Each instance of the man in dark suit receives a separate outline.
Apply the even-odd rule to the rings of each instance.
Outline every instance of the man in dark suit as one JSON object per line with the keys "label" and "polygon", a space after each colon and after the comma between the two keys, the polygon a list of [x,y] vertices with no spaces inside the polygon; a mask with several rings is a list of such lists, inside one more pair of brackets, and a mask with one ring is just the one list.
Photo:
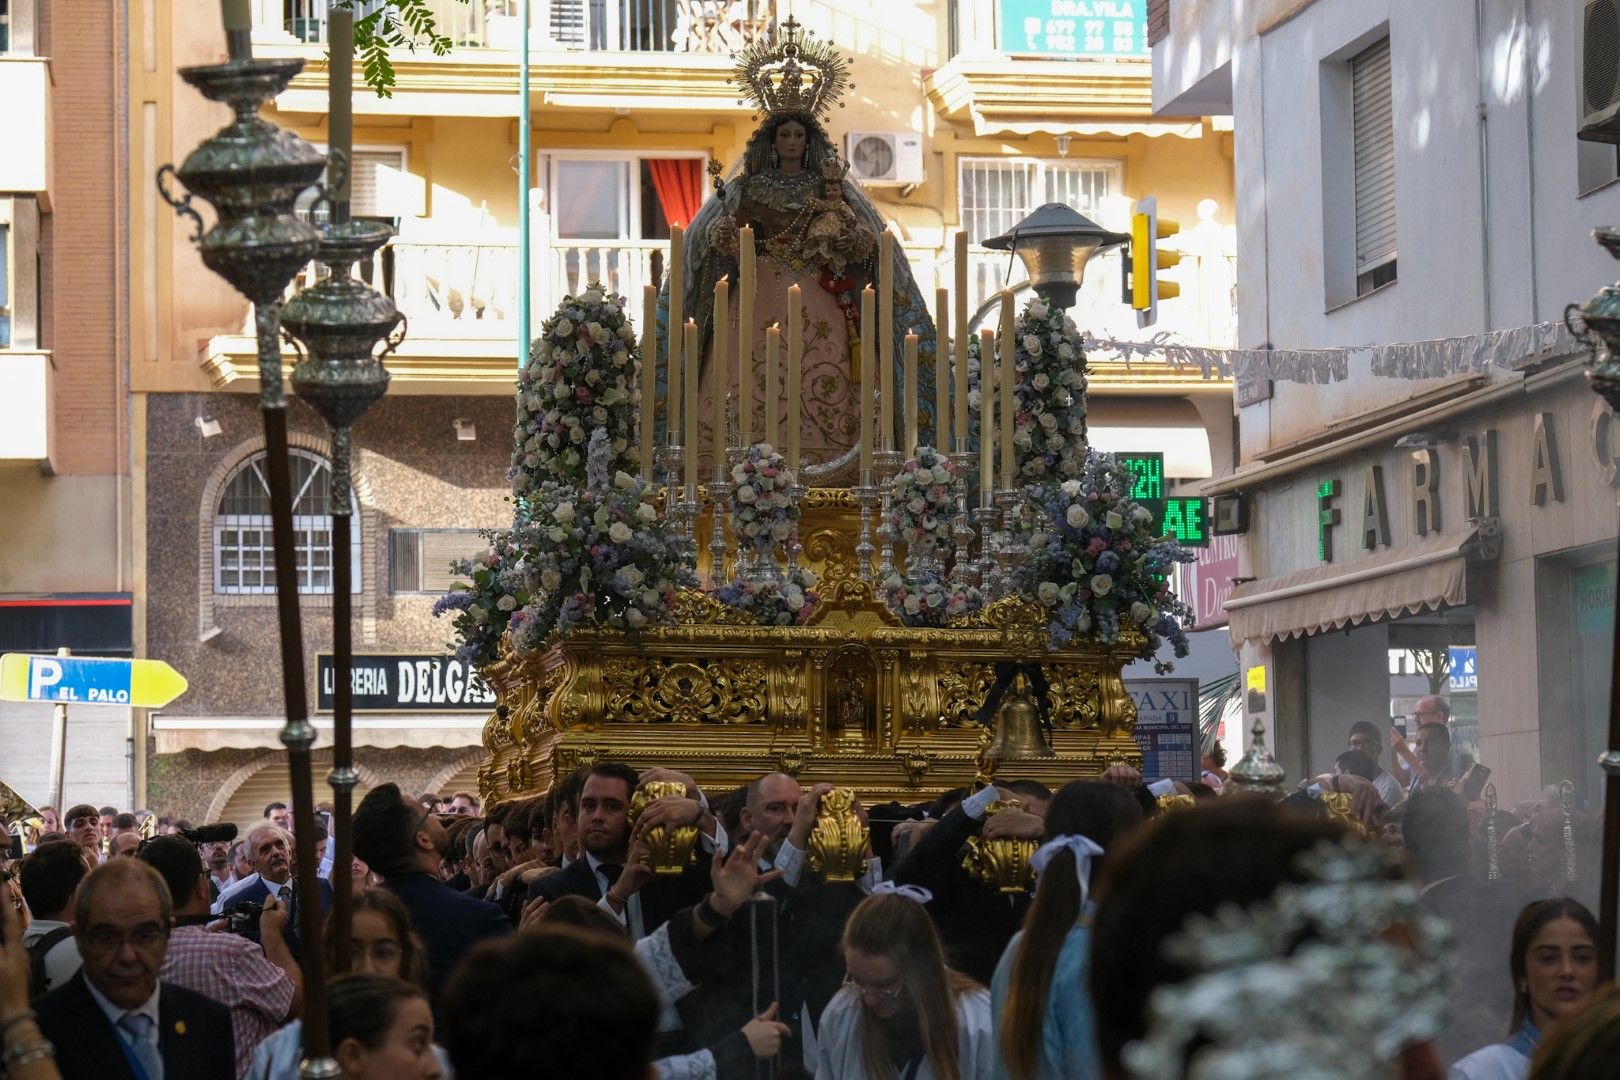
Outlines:
{"label": "man in dark suit", "polygon": [[113,860],[91,872],[80,885],[72,921],[84,966],[68,983],[34,1002],[41,1031],[55,1046],[56,1061],[64,1080],[229,1080],[236,1075],[231,1020],[227,1007],[195,992],[159,981],[172,919],[172,902],[162,877],[137,858]]}
{"label": "man in dark suit", "polygon": [[[219,903],[222,911],[245,902],[263,905],[267,896],[274,896],[286,906],[288,914],[283,936],[294,959],[301,957],[298,930],[298,907],[301,890],[293,879],[292,835],[278,825],[267,821],[252,828],[245,839],[246,850],[256,874],[241,885],[224,893]],[[323,924],[332,906],[332,887],[326,879],[316,878]],[[245,935],[256,941],[257,933]]]}
{"label": "man in dark suit", "polygon": [[641,862],[639,849],[632,849],[629,807],[638,784],[655,778],[687,781],[688,797],[667,796],[651,803],[638,821],[637,828],[695,825],[705,837],[702,851],[710,851],[720,840],[712,814],[701,804],[695,784],[682,774],[651,772],[645,778],[623,763],[601,762],[589,768],[579,794],[577,828],[583,855],[560,871],[536,879],[529,888],[528,898],[552,900],[573,894],[595,902],[625,925],[633,941],[655,932],[676,911],[696,903],[708,891],[707,854],[700,854],[679,877],[655,879],[649,867]]}
{"label": "man in dark suit", "polygon": [[428,990],[436,1004],[441,987],[462,957],[482,938],[511,932],[511,925],[499,907],[450,888],[436,877],[448,840],[443,824],[415,800],[404,795],[396,785],[388,782],[370,791],[357,809],[352,822],[354,853],[383,878],[383,887],[394,893],[409,912],[415,932],[424,940],[428,958]]}

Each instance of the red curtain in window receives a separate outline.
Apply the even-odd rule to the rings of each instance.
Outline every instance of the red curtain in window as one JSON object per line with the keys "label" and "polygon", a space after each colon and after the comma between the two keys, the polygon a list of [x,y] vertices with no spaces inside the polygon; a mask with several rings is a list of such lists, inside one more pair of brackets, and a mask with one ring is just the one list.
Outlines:
{"label": "red curtain in window", "polygon": [[703,199],[703,162],[698,159],[655,159],[647,161],[649,172],[667,224],[672,227],[676,225],[687,226],[698,211]]}

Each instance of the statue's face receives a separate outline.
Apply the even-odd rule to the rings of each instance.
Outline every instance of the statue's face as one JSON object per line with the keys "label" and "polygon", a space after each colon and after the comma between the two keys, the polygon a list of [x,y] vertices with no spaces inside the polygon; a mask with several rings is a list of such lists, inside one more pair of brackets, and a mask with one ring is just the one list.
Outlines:
{"label": "statue's face", "polygon": [[773,146],[781,161],[800,161],[803,157],[807,140],[807,131],[805,126],[795,121],[789,121],[778,127],[774,137]]}

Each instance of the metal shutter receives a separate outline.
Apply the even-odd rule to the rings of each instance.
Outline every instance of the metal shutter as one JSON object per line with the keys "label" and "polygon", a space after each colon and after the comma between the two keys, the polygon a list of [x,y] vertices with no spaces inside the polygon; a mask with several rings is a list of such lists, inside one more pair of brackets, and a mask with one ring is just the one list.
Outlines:
{"label": "metal shutter", "polygon": [[355,150],[351,187],[351,213],[356,216],[393,218],[403,216],[399,187],[395,180],[404,170],[404,151]]}
{"label": "metal shutter", "polygon": [[419,561],[422,590],[428,592],[447,592],[454,582],[467,580],[451,573],[449,567],[452,562],[470,558],[487,550],[489,545],[475,530],[424,530],[420,535]]}
{"label": "metal shutter", "polygon": [[1389,41],[1387,37],[1351,59],[1355,186],[1356,276],[1361,275],[1396,258],[1396,220],[1392,97]]}

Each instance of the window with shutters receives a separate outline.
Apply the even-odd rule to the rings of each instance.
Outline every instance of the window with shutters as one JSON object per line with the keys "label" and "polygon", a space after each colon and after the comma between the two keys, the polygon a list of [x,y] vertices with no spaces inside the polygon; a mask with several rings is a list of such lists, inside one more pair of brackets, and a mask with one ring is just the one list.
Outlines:
{"label": "window with shutters", "polygon": [[[354,149],[351,179],[351,216],[359,218],[377,218],[394,220],[411,214],[410,186],[406,166],[406,150],[402,147],[358,147]],[[300,196],[296,208],[307,213],[316,197],[313,187]],[[316,144],[324,153],[326,146]],[[323,172],[322,183],[327,179]]]}
{"label": "window with shutters", "polygon": [[1394,131],[1389,38],[1385,38],[1350,59],[1351,79],[1351,121],[1353,138],[1355,265],[1356,296],[1360,296],[1396,280],[1396,200],[1394,154]]}
{"label": "window with shutters", "polygon": [[390,530],[390,585],[392,593],[442,593],[448,591],[456,581],[466,581],[465,577],[453,573],[450,568],[453,562],[474,557],[488,550],[489,544],[476,529],[408,529]]}
{"label": "window with shutters", "polygon": [[[243,462],[224,484],[213,520],[214,566],[214,592],[222,594],[261,594],[274,592],[276,582],[266,455],[260,451]],[[331,468],[325,457],[295,447],[289,451],[298,592],[331,594],[333,587],[333,560],[330,497]],[[352,517],[350,552],[352,591],[358,593],[361,587],[359,518]]]}

